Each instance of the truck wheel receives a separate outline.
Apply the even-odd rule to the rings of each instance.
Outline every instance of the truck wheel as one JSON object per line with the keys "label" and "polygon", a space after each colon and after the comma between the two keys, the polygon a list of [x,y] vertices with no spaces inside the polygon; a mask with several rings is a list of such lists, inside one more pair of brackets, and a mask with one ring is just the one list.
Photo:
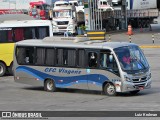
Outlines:
{"label": "truck wheel", "polygon": [[115,87],[112,83],[108,83],[104,86],[104,90],[103,88],[105,95],[112,96],[116,96],[117,95]]}
{"label": "truck wheel", "polygon": [[54,92],[56,89],[54,81],[51,79],[47,79],[44,84],[44,90],[50,92]]}
{"label": "truck wheel", "polygon": [[6,72],[6,65],[4,63],[0,62],[0,77],[2,77]]}
{"label": "truck wheel", "polygon": [[9,66],[8,71],[11,76],[12,74],[13,76],[13,63]]}
{"label": "truck wheel", "polygon": [[132,95],[136,95],[140,90],[136,90],[134,91],[130,91],[131,96]]}

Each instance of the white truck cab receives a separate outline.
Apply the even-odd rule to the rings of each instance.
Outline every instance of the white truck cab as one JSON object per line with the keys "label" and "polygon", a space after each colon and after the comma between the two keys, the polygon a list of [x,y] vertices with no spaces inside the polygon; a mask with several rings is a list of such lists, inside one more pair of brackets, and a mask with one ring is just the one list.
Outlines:
{"label": "white truck cab", "polygon": [[111,0],[98,0],[98,4],[97,2],[98,6],[98,9],[105,10],[113,10],[113,7],[111,7],[111,3],[112,5]]}
{"label": "white truck cab", "polygon": [[66,1],[57,1],[54,3],[54,7],[57,6],[65,5],[69,5],[70,4]]}
{"label": "white truck cab", "polygon": [[76,33],[76,29],[77,25],[76,20],[77,19],[76,16],[76,10],[75,6],[69,5],[61,5],[59,6],[55,6],[53,9],[53,17],[52,21],[53,29],[53,33],[63,33],[67,31],[73,34]]}

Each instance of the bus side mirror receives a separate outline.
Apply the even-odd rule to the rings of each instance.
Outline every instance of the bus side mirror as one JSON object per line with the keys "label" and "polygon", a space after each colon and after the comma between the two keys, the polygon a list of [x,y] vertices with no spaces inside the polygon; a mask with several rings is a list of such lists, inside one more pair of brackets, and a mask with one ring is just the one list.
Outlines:
{"label": "bus side mirror", "polygon": [[113,60],[113,55],[109,55],[109,62],[111,62],[112,64]]}

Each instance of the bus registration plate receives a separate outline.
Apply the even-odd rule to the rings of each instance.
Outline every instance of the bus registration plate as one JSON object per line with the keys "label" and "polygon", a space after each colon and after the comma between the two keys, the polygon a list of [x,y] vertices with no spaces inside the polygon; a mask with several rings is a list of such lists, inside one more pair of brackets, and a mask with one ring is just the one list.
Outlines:
{"label": "bus registration plate", "polygon": [[139,87],[139,90],[143,90],[145,88],[143,87]]}

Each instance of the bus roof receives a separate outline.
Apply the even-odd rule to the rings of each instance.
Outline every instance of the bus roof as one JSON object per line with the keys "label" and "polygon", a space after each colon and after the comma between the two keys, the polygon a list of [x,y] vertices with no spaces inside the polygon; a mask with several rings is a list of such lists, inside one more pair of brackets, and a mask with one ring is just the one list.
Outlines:
{"label": "bus roof", "polygon": [[0,28],[5,27],[20,27],[35,26],[42,26],[51,25],[51,22],[48,20],[19,20],[21,21],[16,20],[13,20],[9,21],[4,21],[0,23]]}
{"label": "bus roof", "polygon": [[12,20],[36,20],[36,19],[28,15],[24,14],[3,14],[5,15],[0,15],[0,22],[2,22]]}
{"label": "bus roof", "polygon": [[[81,37],[83,38],[79,37],[80,38],[76,37],[48,37],[41,40],[36,40],[34,39],[22,41],[16,43],[17,46],[32,46],[47,47],[45,46],[50,47],[58,47],[75,48],[88,48],[101,49],[105,48],[108,49],[112,49],[124,46],[136,45],[134,43],[120,42],[108,42],[100,40],[98,41],[89,40],[87,37]],[[77,40],[78,39],[80,40]]]}

